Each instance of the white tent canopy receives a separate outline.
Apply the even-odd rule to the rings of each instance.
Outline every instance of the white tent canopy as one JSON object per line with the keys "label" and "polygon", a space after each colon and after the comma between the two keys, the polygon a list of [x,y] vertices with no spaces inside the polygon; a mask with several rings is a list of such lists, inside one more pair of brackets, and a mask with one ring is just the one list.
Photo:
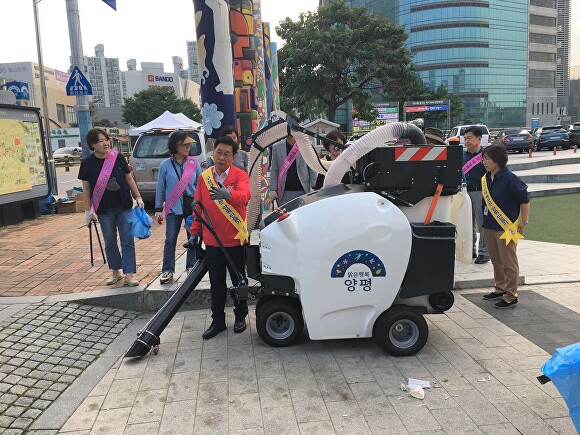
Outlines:
{"label": "white tent canopy", "polygon": [[203,126],[201,124],[188,118],[188,117],[181,113],[174,114],[166,110],[165,112],[155,119],[141,126],[129,130],[129,136],[137,136],[145,131],[156,128],[175,129],[180,128],[193,129]]}

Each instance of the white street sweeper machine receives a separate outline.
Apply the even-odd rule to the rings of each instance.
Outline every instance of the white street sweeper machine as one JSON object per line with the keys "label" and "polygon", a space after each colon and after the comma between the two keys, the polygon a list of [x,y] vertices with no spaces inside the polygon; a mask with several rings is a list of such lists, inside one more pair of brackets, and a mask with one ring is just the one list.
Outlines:
{"label": "white street sweeper machine", "polygon": [[[413,355],[423,348],[428,338],[428,327],[423,314],[447,311],[453,304],[455,260],[471,262],[471,205],[462,185],[462,147],[425,145],[425,138],[419,127],[406,123],[394,123],[383,126],[355,141],[333,162],[319,160],[310,138],[319,136],[306,130],[282,112],[277,112],[274,120],[254,136],[254,143],[250,153],[252,197],[248,206],[248,228],[259,227],[259,244],[246,246],[247,274],[259,284],[249,289],[245,280],[232,292],[238,297],[258,297],[255,308],[257,333],[270,346],[289,346],[300,338],[306,325],[309,337],[314,340],[372,337],[391,355]],[[263,151],[289,134],[294,136],[303,158],[312,170],[326,175],[323,188],[284,204],[260,222],[261,163]],[[163,309],[155,316],[164,319],[156,326],[153,318],[126,356],[140,356],[159,345],[159,334],[173,315]],[[207,269],[202,258],[172,299],[186,298],[197,284]],[[410,145],[392,146],[400,138],[408,138]],[[349,170],[352,183],[343,185],[342,178]]]}

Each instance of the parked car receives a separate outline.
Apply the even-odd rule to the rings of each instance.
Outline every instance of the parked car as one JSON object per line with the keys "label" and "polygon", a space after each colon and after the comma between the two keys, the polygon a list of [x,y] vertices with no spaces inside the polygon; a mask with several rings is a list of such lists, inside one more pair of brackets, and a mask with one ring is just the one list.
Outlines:
{"label": "parked car", "polygon": [[570,145],[568,133],[561,125],[556,125],[552,126],[537,127],[533,133],[533,148],[535,151],[539,151],[543,148],[553,149],[555,147],[562,147],[563,151],[569,149]]}
{"label": "parked car", "polygon": [[464,139],[463,134],[468,127],[475,126],[482,128],[482,135],[481,146],[484,147],[491,145],[491,136],[488,127],[482,124],[469,124],[467,125],[461,125],[453,127],[449,133],[446,140],[446,144],[449,145],[449,138],[454,137],[459,137],[460,143],[465,150]]}
{"label": "parked car", "polygon": [[[170,156],[168,148],[168,137],[175,129],[152,129],[141,134],[138,138],[133,149],[129,162],[133,169],[133,173],[140,193],[144,201],[155,201],[156,186],[159,168],[161,162]],[[206,159],[203,129],[200,128],[196,129],[183,129],[197,142],[190,145],[190,156],[194,156],[203,169]]]}
{"label": "parked car", "polygon": [[569,133],[569,142],[570,146],[571,146],[575,145],[580,146],[580,122],[575,122],[569,126],[568,135]]}
{"label": "parked car", "polygon": [[499,132],[495,138],[495,143],[504,145],[507,151],[514,151],[523,152],[529,150],[532,146],[533,137],[528,130],[514,129],[507,129]]}
{"label": "parked car", "polygon": [[63,147],[58,149],[53,152],[53,157],[55,164],[65,163],[68,157],[70,166],[76,162],[80,162],[82,155],[82,147]]}

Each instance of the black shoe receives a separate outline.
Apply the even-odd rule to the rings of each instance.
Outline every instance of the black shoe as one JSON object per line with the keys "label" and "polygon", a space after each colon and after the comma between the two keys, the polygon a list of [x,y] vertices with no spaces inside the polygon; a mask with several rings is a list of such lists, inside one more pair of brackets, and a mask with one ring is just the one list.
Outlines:
{"label": "black shoe", "polygon": [[503,299],[498,302],[495,304],[494,305],[495,308],[501,309],[505,309],[513,307],[518,303],[518,299],[516,297],[512,302],[508,302]]}
{"label": "black shoe", "polygon": [[483,297],[484,300],[494,300],[499,299],[506,293],[504,292],[492,292],[488,294],[485,294]]}
{"label": "black shoe", "polygon": [[235,320],[234,327],[234,332],[236,333],[240,333],[246,330],[246,322],[244,318],[239,318]]}
{"label": "black shoe", "polygon": [[490,257],[488,256],[478,255],[475,261],[475,264],[484,264],[490,261]]}
{"label": "black shoe", "polygon": [[214,337],[219,333],[227,329],[226,324],[224,323],[218,323],[212,322],[210,326],[202,335],[203,339],[210,339]]}

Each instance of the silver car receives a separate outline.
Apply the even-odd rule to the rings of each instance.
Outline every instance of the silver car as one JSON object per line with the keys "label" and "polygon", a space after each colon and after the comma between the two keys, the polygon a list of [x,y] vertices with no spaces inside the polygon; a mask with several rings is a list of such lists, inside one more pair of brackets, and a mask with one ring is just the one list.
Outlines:
{"label": "silver car", "polygon": [[[137,183],[138,188],[144,201],[155,201],[156,187],[160,163],[170,156],[168,148],[168,137],[175,129],[154,129],[142,133],[137,140],[133,149],[130,159],[130,163],[133,168],[133,173]],[[205,153],[205,146],[203,129],[181,129],[188,132],[190,136],[197,142],[190,145],[190,156],[195,156],[199,164],[204,169],[206,160]]]}

